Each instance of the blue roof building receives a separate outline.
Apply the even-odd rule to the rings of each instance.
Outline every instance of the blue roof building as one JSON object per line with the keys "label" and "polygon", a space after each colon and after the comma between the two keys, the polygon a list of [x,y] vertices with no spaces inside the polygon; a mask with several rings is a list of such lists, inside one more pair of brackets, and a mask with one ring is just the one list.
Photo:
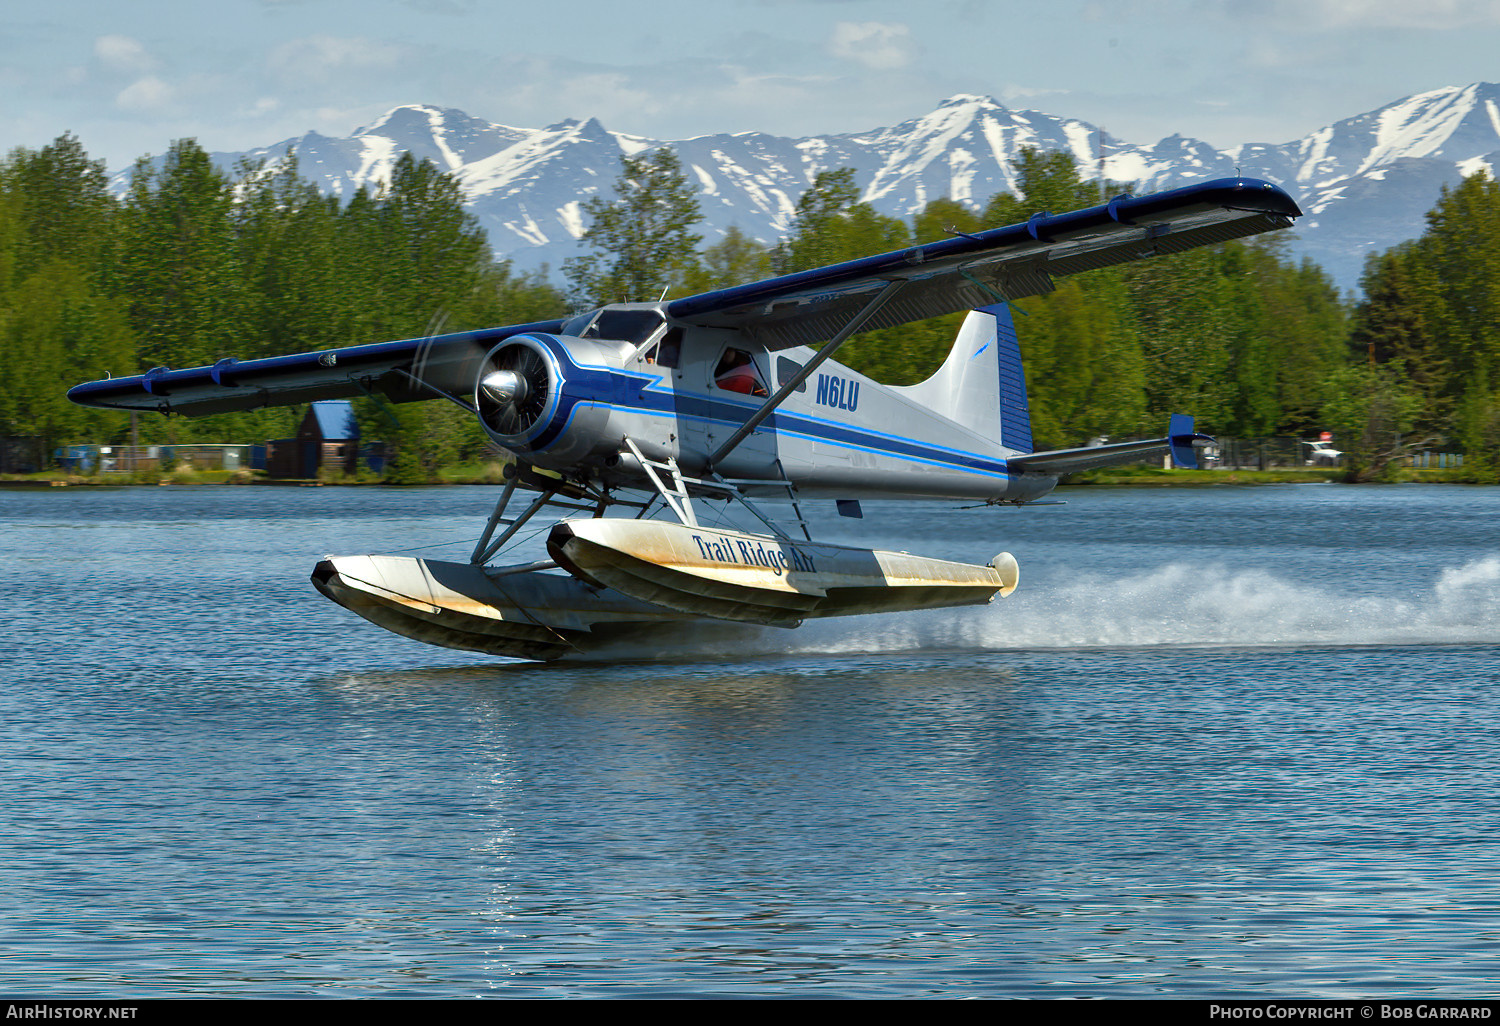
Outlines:
{"label": "blue roof building", "polygon": [[310,403],[294,438],[268,442],[266,465],[268,476],[278,478],[313,479],[319,477],[321,468],[328,467],[346,475],[355,474],[357,466],[359,430],[351,400],[325,400]]}
{"label": "blue roof building", "polygon": [[327,441],[359,440],[359,430],[351,400],[324,400],[311,403],[298,432],[298,438]]}

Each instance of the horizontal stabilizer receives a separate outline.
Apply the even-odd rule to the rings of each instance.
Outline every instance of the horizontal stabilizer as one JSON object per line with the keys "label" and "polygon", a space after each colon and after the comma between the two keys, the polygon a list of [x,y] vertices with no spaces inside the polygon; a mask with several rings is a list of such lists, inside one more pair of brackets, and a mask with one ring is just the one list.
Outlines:
{"label": "horizontal stabilizer", "polygon": [[1055,477],[1108,466],[1142,462],[1170,452],[1176,466],[1192,469],[1199,467],[1195,450],[1214,442],[1211,436],[1195,432],[1193,417],[1177,413],[1171,417],[1167,437],[1036,453],[1008,458],[1007,465],[1013,473],[1030,474]]}

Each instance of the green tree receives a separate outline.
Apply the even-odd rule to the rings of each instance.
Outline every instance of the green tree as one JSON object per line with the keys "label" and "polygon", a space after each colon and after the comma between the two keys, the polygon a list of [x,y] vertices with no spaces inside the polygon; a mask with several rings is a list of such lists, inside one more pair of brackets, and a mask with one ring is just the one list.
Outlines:
{"label": "green tree", "polygon": [[0,435],[35,438],[38,458],[64,442],[110,437],[124,422],[120,414],[85,409],[65,401],[65,388],[74,381],[135,371],[134,343],[121,305],[99,285],[117,205],[107,192],[102,162],[90,161],[75,138],[67,134],[39,151],[16,150],[0,166]]}
{"label": "green tree", "polygon": [[[1107,268],[1070,277],[1058,283],[1054,292],[1021,300],[1015,307],[1028,315],[1017,320],[1030,395],[1034,441],[1039,449],[1078,445],[1097,435],[1131,435],[1144,430],[1150,401],[1146,383],[1156,370],[1149,365],[1132,293],[1120,268]],[[1035,212],[1061,213],[1098,203],[1098,183],[1082,181],[1072,156],[1064,151],[1046,153],[1027,146],[1018,155],[1015,172],[1016,193],[997,193],[979,218],[987,228],[1023,222]]]}
{"label": "green tree", "polygon": [[1351,340],[1355,355],[1391,372],[1423,400],[1417,426],[1454,437],[1479,462],[1494,464],[1500,471],[1500,447],[1492,441],[1500,415],[1500,255],[1500,184],[1481,170],[1453,189],[1444,188],[1429,215],[1423,236],[1368,261],[1364,280],[1365,298],[1357,310]]}
{"label": "green tree", "polygon": [[[779,273],[793,273],[901,249],[912,245],[911,231],[904,222],[878,214],[869,204],[860,202],[852,167],[819,172],[798,202],[788,235],[777,246],[771,258]],[[933,359],[935,328],[930,321],[857,334],[840,349],[838,359],[854,369],[889,384],[909,384],[922,379],[941,363],[941,355]],[[944,354],[947,346],[937,343]]]}
{"label": "green tree", "polygon": [[20,198],[19,216],[26,241],[20,254],[20,271],[28,273],[48,261],[65,260],[94,272],[99,266],[112,239],[111,235],[118,204],[108,190],[108,179],[103,160],[91,160],[76,137],[67,132],[39,151],[16,150],[0,169],[0,188]]}
{"label": "green tree", "polygon": [[756,282],[770,277],[774,274],[771,250],[745,233],[737,226],[730,226],[722,240],[703,250],[696,271],[683,283],[686,291],[692,294]]}
{"label": "green tree", "polygon": [[912,233],[915,242],[919,245],[954,237],[953,231],[970,234],[983,230],[985,226],[979,214],[966,205],[951,199],[944,197],[928,202],[913,219]]}
{"label": "green tree", "polygon": [[1414,257],[1410,244],[1368,257],[1361,283],[1364,298],[1354,312],[1349,340],[1353,360],[1391,366],[1424,397],[1424,413],[1431,420],[1441,420],[1448,405],[1445,396],[1451,371],[1430,320],[1435,316],[1439,324],[1447,319],[1445,307],[1431,270]]}
{"label": "green tree", "polygon": [[1233,293],[1220,271],[1216,254],[1209,250],[1196,250],[1164,260],[1146,260],[1123,269],[1140,327],[1145,360],[1149,370],[1146,382],[1148,416],[1156,423],[1175,413],[1193,413],[1208,430],[1222,431],[1232,422],[1235,402],[1231,355],[1240,330],[1233,306]]}
{"label": "green tree", "polygon": [[129,303],[131,321],[139,341],[141,359],[145,365],[194,366],[226,356],[245,338],[245,293],[235,245],[230,183],[195,141],[186,138],[171,145],[159,172],[143,157],[136,165],[122,215],[121,255],[113,284]]}
{"label": "green tree", "polygon": [[567,308],[567,297],[549,281],[549,271],[545,266],[534,271],[520,274],[515,273],[509,261],[490,262],[482,273],[473,319],[476,325],[492,326],[510,324],[521,324],[553,318],[561,315]]}
{"label": "green tree", "polygon": [[777,247],[773,260],[779,273],[792,273],[891,251],[911,245],[911,232],[902,221],[878,214],[868,203],[861,203],[852,167],[818,173],[799,201],[788,234]]}
{"label": "green tree", "polygon": [[1119,271],[1127,281],[1148,364],[1149,419],[1155,424],[1174,412],[1194,412],[1208,431],[1251,436],[1317,428],[1326,375],[1346,362],[1347,314],[1335,288],[1322,271],[1310,263],[1296,264],[1286,257],[1286,239],[1270,236],[1127,265]]}
{"label": "green tree", "polygon": [[1440,286],[1446,317],[1429,317],[1448,360],[1454,386],[1476,373],[1490,382],[1500,380],[1500,185],[1484,171],[1478,171],[1453,189],[1443,188],[1438,204],[1427,215],[1428,228],[1413,247],[1414,255]]}
{"label": "green tree", "polygon": [[237,267],[246,293],[245,337],[239,341],[241,357],[256,357],[310,350],[369,340],[355,335],[350,314],[354,299],[344,294],[347,271],[341,261],[337,199],[324,198],[311,183],[300,177],[295,156],[291,154],[279,167],[269,168],[263,163],[241,166],[232,188],[237,199],[232,210]]}
{"label": "green tree", "polygon": [[1322,397],[1321,381],[1332,371],[1347,363],[1345,340],[1349,332],[1349,309],[1327,273],[1307,257],[1294,263],[1282,249],[1289,244],[1285,236],[1272,236],[1243,244],[1255,258],[1260,278],[1250,274],[1240,285],[1261,295],[1264,320],[1253,328],[1268,340],[1267,355],[1275,370],[1277,422],[1274,429],[1279,432],[1321,429],[1317,416]]}
{"label": "green tree", "polygon": [[441,171],[429,160],[418,161],[407,152],[394,165],[389,183],[376,199],[376,221],[382,243],[379,266],[381,286],[388,298],[386,306],[397,319],[395,334],[410,334],[434,324],[434,318],[446,313],[449,328],[469,327],[468,318],[492,259],[484,232],[465,208],[461,187],[453,176]]}
{"label": "green tree", "polygon": [[37,437],[42,454],[67,441],[114,441],[128,424],[124,414],[82,408],[65,399],[66,384],[109,375],[113,371],[130,368],[133,358],[133,338],[121,306],[93,286],[83,268],[60,259],[43,265],[6,293],[5,309],[0,309],[0,420],[0,434]]}
{"label": "green tree", "polygon": [[1333,433],[1336,443],[1344,452],[1345,479],[1351,482],[1364,482],[1388,479],[1398,459],[1434,444],[1437,436],[1412,434],[1422,410],[1422,398],[1405,385],[1393,369],[1357,364],[1333,372],[1325,382],[1325,399],[1321,411],[1323,421]]}
{"label": "green tree", "polygon": [[615,302],[655,302],[664,292],[692,277],[700,236],[691,231],[701,219],[700,205],[675,153],[665,146],[646,154],[621,157],[621,173],[615,183],[613,202],[597,196],[583,206],[590,223],[580,241],[594,252],[564,261],[563,269],[578,305],[586,307]]}
{"label": "green tree", "polygon": [[[558,313],[557,293],[545,289],[547,300],[536,299],[537,283],[511,279],[508,267],[495,264],[483,231],[465,208],[460,183],[431,163],[405,154],[395,163],[389,183],[373,198],[358,192],[343,213],[341,246],[351,257],[344,301],[367,311],[352,318],[350,330],[367,336],[364,340],[425,336],[534,319],[534,307],[545,301],[548,316]],[[386,442],[389,481],[413,484],[432,480],[438,468],[478,451],[485,441],[474,417],[444,402],[378,403],[368,400],[361,422]],[[515,311],[507,309],[508,304],[526,308]]]}
{"label": "green tree", "polygon": [[1023,222],[1037,212],[1057,214],[1087,207],[1100,202],[1098,182],[1085,181],[1079,177],[1075,161],[1070,153],[1061,150],[1045,153],[1034,147],[1023,147],[1017,156],[1014,179],[1016,191],[1012,193],[1001,192],[992,197],[981,217],[983,224],[992,228]]}
{"label": "green tree", "polygon": [[847,259],[837,223],[859,200],[859,191],[854,179],[854,168],[841,168],[817,173],[809,187],[800,197],[787,234],[777,246],[773,259],[777,272],[783,274],[820,267]]}
{"label": "green tree", "polygon": [[1029,391],[1034,443],[1039,450],[1082,444],[1094,436],[1131,435],[1142,430],[1146,403],[1144,360],[1127,292],[1117,275],[1102,275],[1089,280],[1068,279],[1060,283],[1055,292],[1014,304],[1025,316],[1016,318]]}

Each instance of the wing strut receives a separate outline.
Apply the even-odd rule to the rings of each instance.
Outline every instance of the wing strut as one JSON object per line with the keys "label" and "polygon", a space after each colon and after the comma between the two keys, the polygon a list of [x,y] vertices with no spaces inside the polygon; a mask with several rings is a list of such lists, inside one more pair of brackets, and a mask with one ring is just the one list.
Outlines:
{"label": "wing strut", "polygon": [[[790,541],[790,537],[775,521],[760,510],[744,493],[740,485],[744,483],[763,484],[761,480],[742,482],[725,479],[713,470],[707,471],[713,480],[683,476],[674,458],[669,457],[664,461],[649,460],[630,437],[626,436],[624,440],[632,455],[645,470],[657,492],[656,498],[662,499],[683,525],[696,528],[698,523],[692,504],[690,485],[701,491],[719,494],[724,500],[736,500],[759,519],[778,537]],[[795,507],[796,501],[793,487],[788,480],[786,485]],[[806,525],[798,508],[798,519],[811,542]],[[670,476],[670,482],[664,481],[659,471],[666,471]],[[642,515],[655,502],[654,497],[642,510]]]}
{"label": "wing strut", "polygon": [[[557,494],[555,489],[542,492],[519,518],[512,521],[504,521],[504,513],[507,505],[516,488],[516,478],[512,478],[507,484],[470,559],[472,565],[481,566],[495,555],[516,532]],[[508,524],[507,530],[491,545],[490,541],[495,529],[502,523]]]}
{"label": "wing strut", "polygon": [[394,371],[410,381],[418,387],[433,392],[438,396],[448,400],[471,414],[478,414],[477,408],[473,404],[458,398],[428,381],[401,368],[397,367]]}
{"label": "wing strut", "polygon": [[731,452],[741,443],[791,394],[805,381],[870,318],[882,308],[907,281],[903,277],[891,280],[828,341],[802,368],[798,373],[788,380],[722,445],[710,457],[708,463],[709,474]]}

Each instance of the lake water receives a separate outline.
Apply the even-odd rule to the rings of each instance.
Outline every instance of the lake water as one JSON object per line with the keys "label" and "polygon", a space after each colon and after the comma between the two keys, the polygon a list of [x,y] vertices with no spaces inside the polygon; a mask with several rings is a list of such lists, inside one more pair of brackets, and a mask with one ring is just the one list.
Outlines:
{"label": "lake water", "polygon": [[1022,566],[1019,591],[987,608],[820,622],[796,630],[701,626],[545,667],[432,648],[388,634],[319,597],[306,577],[323,553],[402,552],[463,560],[487,515],[493,489],[163,488],[0,491],[0,801],[0,994],[44,997],[305,996],[1492,997],[1500,962],[1500,489],[1310,486],[1184,490],[1069,489],[1066,506],[998,511],[866,504],[866,520],[823,520],[821,536],[980,562],[1007,548]]}

